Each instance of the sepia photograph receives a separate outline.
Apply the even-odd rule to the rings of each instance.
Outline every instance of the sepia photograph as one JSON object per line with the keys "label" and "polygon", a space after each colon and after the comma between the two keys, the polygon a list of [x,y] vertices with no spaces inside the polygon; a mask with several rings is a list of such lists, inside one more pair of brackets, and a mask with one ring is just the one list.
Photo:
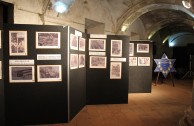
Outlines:
{"label": "sepia photograph", "polygon": [[26,56],[27,54],[27,31],[9,31],[9,50],[10,56]]}
{"label": "sepia photograph", "polygon": [[104,39],[89,39],[89,51],[106,51],[106,40]]}
{"label": "sepia photograph", "polygon": [[137,53],[149,53],[149,44],[137,44]]}
{"label": "sepia photograph", "polygon": [[78,36],[74,35],[75,34],[70,34],[70,49],[74,50],[78,50]]}
{"label": "sepia photograph", "polygon": [[137,66],[137,57],[129,57],[129,66]]}
{"label": "sepia photograph", "polygon": [[150,66],[150,57],[138,57],[138,66]]}
{"label": "sepia photograph", "polygon": [[62,76],[61,65],[37,65],[37,81],[40,82],[51,82],[62,81]]}
{"label": "sepia photograph", "polygon": [[122,40],[111,40],[111,56],[121,57],[122,55]]}
{"label": "sepia photograph", "polygon": [[85,38],[80,37],[79,40],[79,51],[85,51],[85,40],[86,42]]}
{"label": "sepia photograph", "polygon": [[90,68],[106,68],[106,61],[107,57],[97,56],[90,56]]}
{"label": "sepia photograph", "polygon": [[79,68],[81,68],[85,67],[85,55],[83,54],[79,54]]}
{"label": "sepia photograph", "polygon": [[70,69],[77,69],[78,67],[78,54],[70,54]]}
{"label": "sepia photograph", "polygon": [[120,62],[111,62],[110,65],[110,79],[121,79],[121,75],[122,71],[121,73],[122,67],[122,63]]}
{"label": "sepia photograph", "polygon": [[129,43],[129,56],[134,56],[134,43]]}
{"label": "sepia photograph", "polygon": [[9,66],[9,82],[11,83],[24,82],[22,83],[28,82],[32,82],[36,81],[34,79],[34,66]]}
{"label": "sepia photograph", "polygon": [[59,49],[60,47],[60,32],[36,32],[36,48],[39,49]]}

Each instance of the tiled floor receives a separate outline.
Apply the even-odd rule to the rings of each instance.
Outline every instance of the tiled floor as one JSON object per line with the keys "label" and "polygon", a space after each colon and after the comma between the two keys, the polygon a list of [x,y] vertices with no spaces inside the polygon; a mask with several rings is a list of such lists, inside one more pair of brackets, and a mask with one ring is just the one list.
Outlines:
{"label": "tiled floor", "polygon": [[172,87],[172,82],[166,80],[163,84],[159,84],[156,86],[152,85],[152,93],[146,93],[128,94],[128,104],[124,104],[102,105],[88,105],[69,123],[62,124],[42,125],[40,126],[178,126],[179,119],[184,115],[184,111],[191,103],[192,80],[175,80],[175,87]]}

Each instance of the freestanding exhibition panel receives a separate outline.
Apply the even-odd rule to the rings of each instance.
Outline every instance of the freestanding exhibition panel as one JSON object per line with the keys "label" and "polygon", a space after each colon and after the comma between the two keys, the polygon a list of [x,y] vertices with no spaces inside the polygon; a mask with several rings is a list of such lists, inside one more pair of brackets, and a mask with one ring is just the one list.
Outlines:
{"label": "freestanding exhibition panel", "polygon": [[152,55],[153,47],[153,43],[149,41],[145,41],[141,40],[139,41],[130,41],[130,45],[128,46],[131,46],[129,56],[129,74],[130,72],[129,79],[129,85],[128,92],[131,93],[150,93],[151,91],[152,79],[152,75],[153,57],[153,53]]}
{"label": "freestanding exhibition panel", "polygon": [[[87,68],[86,99],[86,103],[89,104],[107,104],[124,103],[128,103],[128,75],[129,77],[128,70],[128,47],[129,37],[127,36],[110,35],[104,36],[100,36],[90,35],[88,38],[88,45],[87,49],[89,50],[87,54]],[[99,44],[99,42],[104,40],[104,43]],[[106,60],[105,63],[102,61]]]}
{"label": "freestanding exhibition panel", "polygon": [[[55,26],[25,25],[15,25],[6,24],[3,29],[4,31],[3,48],[4,58],[3,56],[5,75],[4,76],[6,115],[6,125],[15,125],[57,123],[67,122],[75,116],[82,108],[85,104],[85,94],[82,92],[85,92],[85,68],[78,70],[80,69],[69,70],[70,54],[71,52],[69,48],[70,39],[69,35],[75,31],[69,27]],[[81,76],[79,83],[71,78],[74,76]],[[81,87],[76,93],[75,87]],[[79,98],[79,101],[76,99]]]}

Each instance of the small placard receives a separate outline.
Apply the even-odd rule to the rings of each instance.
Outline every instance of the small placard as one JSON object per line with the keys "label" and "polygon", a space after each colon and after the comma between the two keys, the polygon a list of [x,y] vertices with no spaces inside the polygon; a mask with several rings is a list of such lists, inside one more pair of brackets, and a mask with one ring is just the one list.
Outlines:
{"label": "small placard", "polygon": [[104,56],[106,55],[106,52],[89,52],[89,55],[93,55]]}
{"label": "small placard", "polygon": [[75,35],[78,36],[82,37],[82,32],[75,30]]}
{"label": "small placard", "polygon": [[9,60],[9,65],[34,65],[34,60],[30,60],[26,59],[27,60]]}
{"label": "small placard", "polygon": [[122,62],[126,62],[126,58],[111,58],[111,61],[117,61]]}
{"label": "small placard", "polygon": [[61,54],[37,54],[37,60],[61,60]]}
{"label": "small placard", "polygon": [[107,38],[107,35],[101,34],[90,34],[90,38]]}

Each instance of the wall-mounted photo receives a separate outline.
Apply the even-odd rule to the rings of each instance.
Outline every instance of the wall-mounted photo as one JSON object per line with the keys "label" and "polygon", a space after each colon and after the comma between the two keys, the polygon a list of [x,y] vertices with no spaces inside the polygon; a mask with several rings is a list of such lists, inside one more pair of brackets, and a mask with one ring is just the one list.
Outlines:
{"label": "wall-mounted photo", "polygon": [[60,38],[61,40],[60,36],[60,32],[36,32],[36,48],[39,49],[60,49],[60,45],[61,41]]}
{"label": "wall-mounted photo", "polygon": [[106,40],[104,39],[89,39],[89,51],[106,51]]}
{"label": "wall-mounted photo", "polygon": [[107,59],[106,61],[107,57],[97,56],[90,56],[90,68],[106,68],[106,63]]}
{"label": "wall-mounted photo", "polygon": [[32,82],[36,81],[34,79],[34,66],[9,66],[9,82],[12,83],[16,83],[20,82],[23,83],[28,82]]}
{"label": "wall-mounted photo", "polygon": [[110,65],[110,79],[121,79],[122,67],[122,63],[120,62],[111,62]]}
{"label": "wall-mounted photo", "polygon": [[61,65],[37,65],[37,81],[40,82],[51,82],[62,81],[62,74]]}
{"label": "wall-mounted photo", "polygon": [[137,66],[137,57],[129,57],[129,66]]}
{"label": "wall-mounted photo", "polygon": [[78,54],[70,54],[70,69],[77,69],[78,67]]}
{"label": "wall-mounted photo", "polygon": [[150,66],[150,57],[138,57],[138,66]]}
{"label": "wall-mounted photo", "polygon": [[81,68],[85,67],[85,55],[83,54],[79,54],[79,68]]}
{"label": "wall-mounted photo", "polygon": [[121,57],[122,55],[122,40],[111,40],[111,56]]}
{"label": "wall-mounted photo", "polygon": [[134,56],[134,43],[129,43],[129,56]]}
{"label": "wall-mounted photo", "polygon": [[78,50],[78,36],[74,35],[75,34],[70,34],[70,49],[74,50]]}
{"label": "wall-mounted photo", "polygon": [[85,38],[81,38],[80,36],[79,41],[79,51],[85,51]]}
{"label": "wall-mounted photo", "polygon": [[10,56],[26,56],[27,54],[27,31],[9,31],[9,52]]}
{"label": "wall-mounted photo", "polygon": [[149,53],[149,44],[137,44],[137,53]]}

